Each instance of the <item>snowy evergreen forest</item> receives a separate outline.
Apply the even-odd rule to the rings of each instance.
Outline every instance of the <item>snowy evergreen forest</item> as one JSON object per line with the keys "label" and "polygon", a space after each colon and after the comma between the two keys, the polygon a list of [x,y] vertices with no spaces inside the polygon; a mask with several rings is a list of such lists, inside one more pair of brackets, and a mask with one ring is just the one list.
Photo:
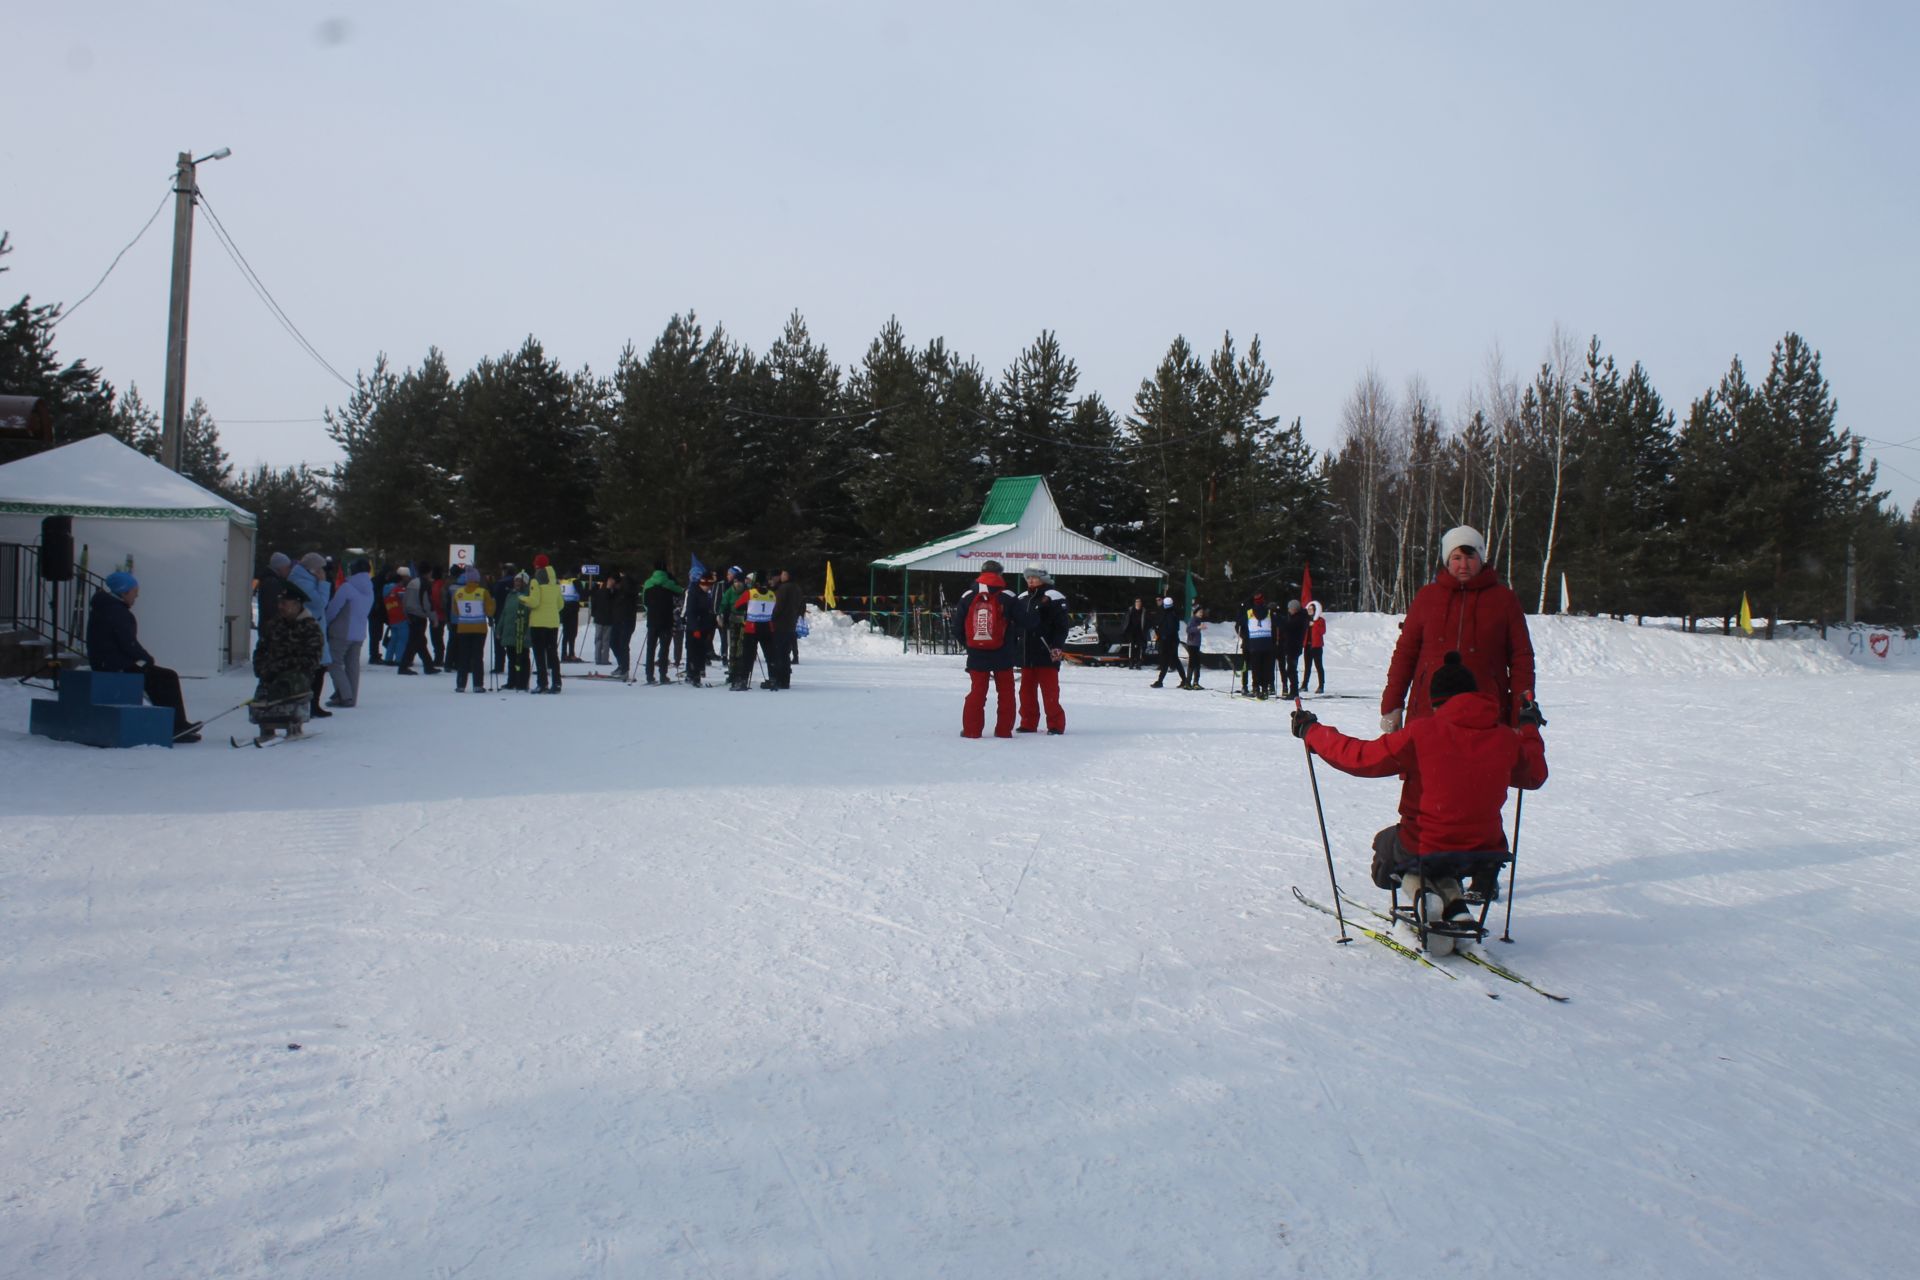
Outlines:
{"label": "snowy evergreen forest", "polygon": [[[1842,614],[1848,546],[1854,551],[1860,617],[1887,624],[1920,623],[1920,503],[1905,513],[1888,504],[1808,340],[1789,332],[1752,368],[1736,353],[1716,386],[1688,389],[1683,413],[1639,361],[1556,330],[1538,363],[1521,368],[1492,352],[1461,404],[1441,405],[1422,377],[1359,371],[1329,451],[1316,451],[1283,406],[1285,365],[1254,339],[1223,335],[1210,351],[1176,336],[1124,406],[1082,387],[1075,359],[1045,329],[1001,372],[891,319],[851,364],[836,363],[797,311],[763,351],[690,313],[673,316],[644,350],[629,344],[611,371],[566,368],[534,338],[457,373],[437,348],[401,368],[382,352],[325,418],[342,462],[235,471],[221,446],[215,414],[195,399],[185,433],[186,473],[258,514],[262,557],[271,549],[371,547],[388,557],[436,561],[450,542],[475,542],[488,562],[534,554],[634,565],[661,555],[787,565],[814,585],[830,559],[849,590],[865,561],[967,526],[993,476],[1044,473],[1069,525],[1178,574],[1190,569],[1210,599],[1292,581],[1310,561],[1317,594],[1335,608],[1397,612],[1430,575],[1438,533],[1461,522],[1487,530],[1492,560],[1531,610],[1558,612],[1564,573],[1575,613],[1677,615],[1723,623],[1747,592],[1757,617],[1828,621]],[[119,392],[103,371],[55,352],[60,307],[22,297],[0,316],[0,392],[52,399],[59,444],[107,431],[157,456],[159,415],[135,386]],[[0,462],[31,447],[0,442]]]}

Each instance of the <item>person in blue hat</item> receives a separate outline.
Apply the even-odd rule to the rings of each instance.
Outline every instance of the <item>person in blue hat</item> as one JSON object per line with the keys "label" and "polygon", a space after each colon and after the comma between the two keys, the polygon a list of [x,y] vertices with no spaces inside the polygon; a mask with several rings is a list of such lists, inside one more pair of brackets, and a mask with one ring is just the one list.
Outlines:
{"label": "person in blue hat", "polygon": [[132,611],[140,592],[138,580],[130,572],[118,571],[107,576],[104,589],[97,590],[90,600],[85,642],[90,666],[96,672],[141,674],[146,698],[155,706],[173,710],[175,742],[184,743],[200,742],[199,726],[187,718],[178,675],[174,670],[159,666],[137,639],[137,622]]}

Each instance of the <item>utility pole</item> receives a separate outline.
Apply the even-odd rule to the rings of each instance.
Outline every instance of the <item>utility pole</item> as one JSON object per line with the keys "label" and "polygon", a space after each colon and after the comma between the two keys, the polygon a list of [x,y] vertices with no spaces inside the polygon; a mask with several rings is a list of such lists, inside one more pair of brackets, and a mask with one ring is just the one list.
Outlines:
{"label": "utility pole", "polygon": [[1854,542],[1851,538],[1847,545],[1845,591],[1845,623],[1851,627],[1856,621],[1856,563]]}
{"label": "utility pole", "polygon": [[178,472],[182,463],[191,248],[195,202],[197,198],[196,163],[230,156],[230,149],[223,147],[196,162],[189,151],[178,153],[175,184],[176,204],[162,420],[161,463]]}
{"label": "utility pole", "polygon": [[195,166],[190,152],[180,152],[175,183],[176,203],[162,421],[161,463],[177,472],[181,465],[184,407],[191,250],[195,194]]}

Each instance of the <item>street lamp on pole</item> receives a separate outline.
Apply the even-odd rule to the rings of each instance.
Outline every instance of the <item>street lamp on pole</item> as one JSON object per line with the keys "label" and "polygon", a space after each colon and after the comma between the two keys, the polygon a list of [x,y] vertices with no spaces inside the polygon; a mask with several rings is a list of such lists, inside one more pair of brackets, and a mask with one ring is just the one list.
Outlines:
{"label": "street lamp on pole", "polygon": [[197,164],[229,157],[231,148],[222,147],[196,161],[189,152],[178,153],[175,185],[176,207],[162,422],[161,462],[179,472],[182,458],[190,266],[194,204],[198,193],[195,180]]}

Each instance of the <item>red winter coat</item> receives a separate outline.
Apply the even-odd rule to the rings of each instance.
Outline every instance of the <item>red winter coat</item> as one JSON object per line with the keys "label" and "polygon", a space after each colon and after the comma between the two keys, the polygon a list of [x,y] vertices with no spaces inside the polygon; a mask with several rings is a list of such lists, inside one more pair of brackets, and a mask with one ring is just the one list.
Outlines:
{"label": "red winter coat", "polygon": [[1323,724],[1310,727],[1306,745],[1337,769],[1360,777],[1402,776],[1400,843],[1412,853],[1504,851],[1508,848],[1501,815],[1509,786],[1537,790],[1548,778],[1543,743],[1537,728],[1529,724],[1512,729],[1499,721],[1493,697],[1473,692],[1448,698],[1437,711],[1407,724],[1406,728],[1371,741],[1351,738]]}
{"label": "red winter coat", "polygon": [[1462,585],[1444,570],[1417,593],[1404,621],[1391,661],[1380,711],[1386,716],[1406,703],[1408,722],[1433,714],[1429,696],[1429,682],[1449,651],[1458,651],[1475,680],[1478,692],[1494,695],[1502,723],[1515,723],[1515,693],[1534,693],[1534,658],[1525,617],[1515,593],[1500,584],[1497,572],[1489,567]]}

